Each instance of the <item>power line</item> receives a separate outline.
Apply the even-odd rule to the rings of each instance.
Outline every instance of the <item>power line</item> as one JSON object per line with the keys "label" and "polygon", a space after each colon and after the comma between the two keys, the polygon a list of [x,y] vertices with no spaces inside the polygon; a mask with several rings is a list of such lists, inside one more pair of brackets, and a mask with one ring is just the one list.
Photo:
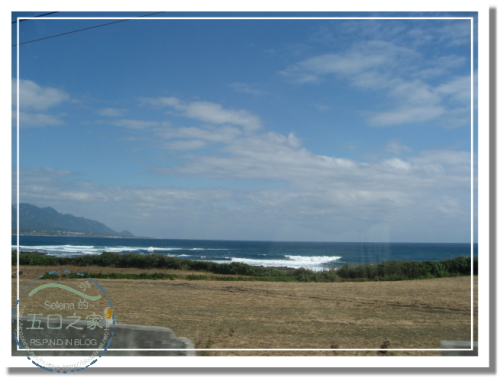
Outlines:
{"label": "power line", "polygon": [[[98,25],[80,29],[54,35],[41,38],[33,40],[20,43],[18,44],[21,45],[26,44],[43,40],[53,38],[64,35],[71,34],[77,32],[86,30],[99,27],[116,23],[121,22],[128,21],[126,20],[119,20],[112,22]],[[17,46],[17,44],[14,44],[13,47]]]}
{"label": "power line", "polygon": [[[34,18],[41,17],[52,14],[59,13],[57,12],[50,12],[48,13],[43,14],[36,16],[34,16]],[[24,19],[20,20],[17,20],[12,22],[12,24],[14,24],[18,22],[28,21],[30,19]]]}
{"label": "power line", "polygon": [[[84,28],[71,31],[41,38],[24,42],[18,44],[21,45],[26,44],[43,40],[53,38],[60,36],[74,33],[99,27],[118,23],[131,20],[132,18],[130,19],[124,19],[111,22],[97,25]],[[149,16],[161,13],[165,13],[163,12],[154,12],[156,13],[145,14],[147,15],[138,16],[137,18]],[[17,44],[12,45],[12,47],[18,46],[17,45]]]}

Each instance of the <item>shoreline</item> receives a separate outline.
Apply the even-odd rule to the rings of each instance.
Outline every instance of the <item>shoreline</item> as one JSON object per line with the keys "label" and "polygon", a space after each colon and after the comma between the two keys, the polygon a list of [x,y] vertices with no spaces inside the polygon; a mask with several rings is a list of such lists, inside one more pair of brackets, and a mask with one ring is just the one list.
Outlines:
{"label": "shoreline", "polygon": [[[25,253],[45,256],[59,258],[70,258],[82,256],[87,256],[84,254],[72,256],[62,256],[52,255],[48,252],[34,251],[22,251],[22,250],[18,253]],[[238,263],[241,264],[263,268],[269,268],[281,270],[286,271],[296,271],[300,269],[308,269],[303,267],[296,268],[281,266],[272,266],[256,265],[252,265],[244,263]],[[187,261],[201,261],[206,262],[206,260],[181,259]],[[134,254],[132,253],[108,252],[102,252],[105,253],[130,254]],[[231,262],[227,263],[210,261],[208,261],[217,264],[228,264]],[[164,256],[166,256],[162,254],[156,253],[150,253],[149,255],[154,254],[158,254]],[[12,249],[12,251],[17,253],[17,249]],[[147,256],[148,254],[137,254],[139,255],[143,255]],[[174,257],[177,258],[179,257]]]}
{"label": "shoreline", "polygon": [[[367,264],[354,266],[345,265],[338,269],[328,268],[328,270],[317,271],[304,268],[276,267],[276,268],[257,266],[236,262],[223,264],[207,261],[182,259],[161,254],[107,253],[96,255],[83,255],[72,257],[55,257],[42,252],[29,252],[17,254],[17,251],[12,251],[12,265],[16,267],[19,259],[19,265],[54,266],[64,266],[62,265],[85,267],[95,266],[101,269],[108,269],[112,268],[125,269],[126,273],[94,273],[92,278],[107,278],[118,279],[122,278],[139,279],[166,280],[179,279],[178,275],[164,273],[169,270],[190,272],[188,279],[197,280],[213,279],[217,280],[234,281],[314,282],[393,281],[438,278],[454,276],[469,276],[478,274],[477,263],[477,258],[473,259],[463,256],[452,259],[439,261],[410,262],[404,261],[386,261],[381,263]],[[143,269],[140,274],[130,274],[129,268]],[[151,274],[145,272],[153,269],[158,272]],[[70,274],[67,278],[79,278]]]}
{"label": "shoreline", "polygon": [[[470,245],[461,244],[453,245],[446,243],[439,245],[435,243],[382,243],[382,247],[375,243],[357,243],[281,242],[247,242],[176,239],[160,239],[122,238],[115,236],[103,238],[81,238],[49,236],[22,236],[18,247],[23,251],[39,251],[55,257],[73,257],[79,255],[97,255],[109,252],[120,254],[136,254],[145,255],[157,254],[178,258],[184,261],[198,261],[204,263],[228,264],[237,263],[245,264],[263,269],[267,267],[275,269],[295,271],[299,269],[305,269],[317,272],[342,269],[345,265],[354,266],[380,263],[384,261],[402,261],[407,262],[440,261],[458,256],[477,255],[477,250],[472,251]],[[11,245],[16,250],[17,243],[14,237]],[[116,260],[108,256],[108,260]]]}

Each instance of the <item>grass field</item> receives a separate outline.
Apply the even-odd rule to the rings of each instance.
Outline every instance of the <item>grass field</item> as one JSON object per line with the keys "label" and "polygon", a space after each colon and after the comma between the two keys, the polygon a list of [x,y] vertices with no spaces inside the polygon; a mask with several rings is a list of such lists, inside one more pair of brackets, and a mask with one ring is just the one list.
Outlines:
{"label": "grass field", "polygon": [[[198,355],[224,356],[239,355],[373,355],[399,356],[406,355],[440,355],[439,351],[393,351],[389,349],[420,349],[439,348],[439,340],[470,340],[471,328],[471,277],[463,276],[419,280],[372,282],[256,282],[234,281],[145,280],[99,279],[98,281],[112,297],[117,321],[121,323],[161,326],[171,328],[177,336],[190,338],[199,349],[329,349],[324,351],[198,351]],[[185,271],[151,270],[124,268],[85,267],[85,271],[93,272],[152,273],[193,274]],[[40,275],[56,268],[40,266],[22,266],[21,287]],[[474,332],[477,336],[477,276],[474,276]],[[378,351],[342,351],[338,349],[381,349]],[[58,266],[57,270],[78,270],[70,266]],[[13,302],[17,280],[13,277]]]}

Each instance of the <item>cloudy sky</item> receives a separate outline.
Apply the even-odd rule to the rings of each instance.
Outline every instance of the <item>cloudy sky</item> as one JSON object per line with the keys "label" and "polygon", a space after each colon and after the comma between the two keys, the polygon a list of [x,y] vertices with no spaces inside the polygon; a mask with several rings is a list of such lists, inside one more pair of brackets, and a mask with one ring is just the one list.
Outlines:
{"label": "cloudy sky", "polygon": [[[20,44],[19,78],[13,61],[12,79],[15,101],[19,79],[20,113],[20,201],[100,221],[117,231],[128,230],[136,235],[163,238],[322,241],[469,242],[471,231],[471,25],[470,19],[325,19],[223,19],[142,19],[125,21],[46,39],[38,39],[116,21],[108,19],[48,19],[76,14],[59,13],[20,22]],[[121,16],[125,14],[81,13],[77,16]],[[13,100],[13,132],[17,123],[16,105]],[[41,13],[16,13],[12,16],[35,16]],[[469,18],[472,14],[450,14]]]}

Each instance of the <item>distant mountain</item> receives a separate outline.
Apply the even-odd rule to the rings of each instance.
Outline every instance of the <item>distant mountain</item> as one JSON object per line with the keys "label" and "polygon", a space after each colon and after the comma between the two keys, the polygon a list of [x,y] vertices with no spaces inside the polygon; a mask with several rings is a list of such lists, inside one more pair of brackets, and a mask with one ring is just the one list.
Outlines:
{"label": "distant mountain", "polygon": [[119,233],[122,236],[130,237],[134,237],[134,235],[130,232],[126,230],[123,231]]}
{"label": "distant mountain", "polygon": [[[57,235],[72,234],[86,234],[95,235],[118,236],[133,237],[134,235],[128,231],[123,231],[119,233],[113,230],[102,223],[94,220],[90,220],[82,217],[77,217],[70,214],[61,214],[51,207],[40,208],[36,206],[26,203],[19,204],[20,226],[20,233],[29,233]],[[12,230],[16,231],[17,213],[16,205],[12,205]]]}

